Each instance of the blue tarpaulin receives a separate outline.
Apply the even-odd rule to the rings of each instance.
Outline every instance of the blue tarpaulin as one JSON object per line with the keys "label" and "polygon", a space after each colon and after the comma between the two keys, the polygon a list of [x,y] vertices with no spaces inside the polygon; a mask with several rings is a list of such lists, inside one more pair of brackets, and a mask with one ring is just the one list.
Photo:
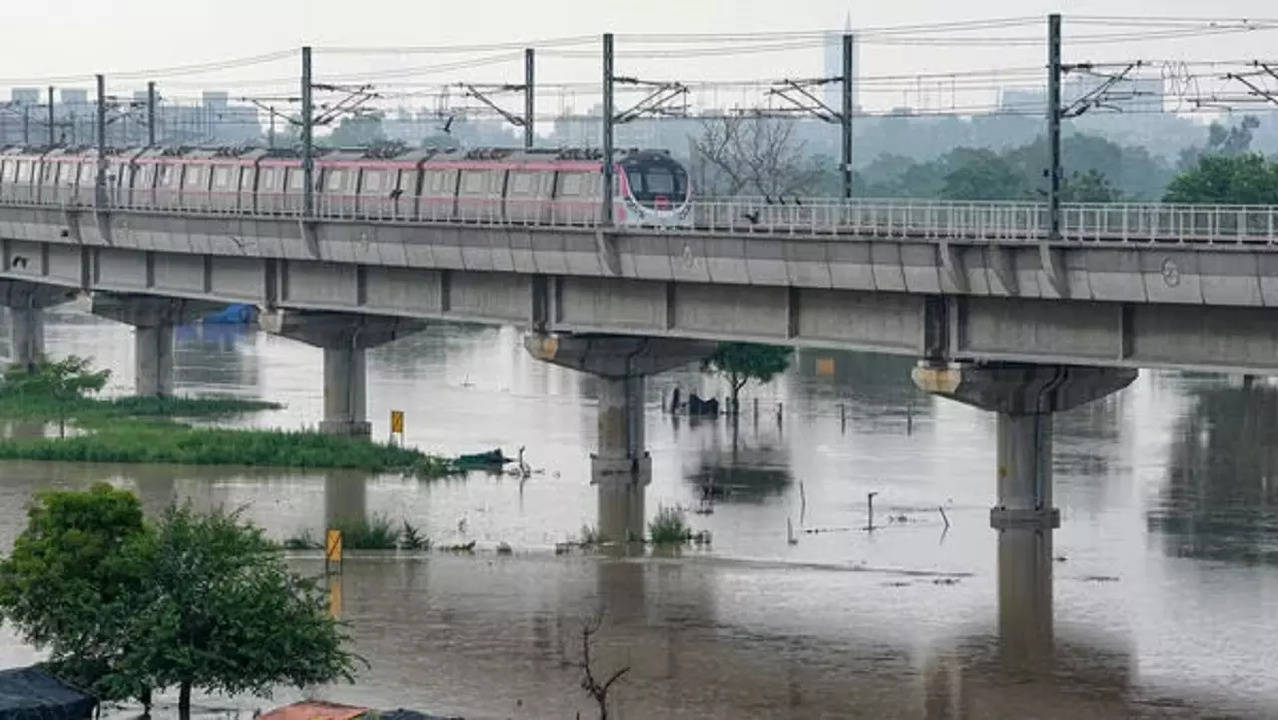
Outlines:
{"label": "blue tarpaulin", "polygon": [[64,683],[36,667],[0,670],[0,720],[87,720],[98,702],[94,697]]}

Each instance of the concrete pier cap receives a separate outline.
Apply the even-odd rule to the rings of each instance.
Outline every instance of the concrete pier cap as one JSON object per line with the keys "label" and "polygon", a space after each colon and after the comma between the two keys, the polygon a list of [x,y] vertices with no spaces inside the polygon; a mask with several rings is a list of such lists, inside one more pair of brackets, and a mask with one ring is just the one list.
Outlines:
{"label": "concrete pier cap", "polygon": [[[642,487],[651,481],[651,460],[645,448],[644,433],[644,377],[699,361],[714,352],[717,343],[696,340],[602,335],[561,335],[530,333],[524,336],[525,349],[534,357],[543,361],[598,376],[601,380],[599,389],[597,451],[591,455],[592,485],[619,484]],[[621,516],[643,515],[640,494],[637,509],[620,512]],[[613,515],[617,504],[601,495],[601,510],[607,505]]]}
{"label": "concrete pier cap", "polygon": [[134,334],[135,393],[140,396],[168,396],[174,392],[173,345],[173,328],[196,320],[206,314],[221,308],[225,304],[199,300],[97,291],[90,296],[90,310],[93,314],[133,326]]}
{"label": "concrete pier cap", "polygon": [[1111,394],[1129,385],[1139,375],[1136,369],[1080,366],[1003,363],[969,364],[938,364],[924,361],[913,369],[912,378],[917,387],[924,391],[997,413],[997,505],[991,509],[991,525],[997,529],[1049,529],[1059,527],[1060,513],[1052,504],[1052,417],[1055,412],[1068,410]]}
{"label": "concrete pier cap", "polygon": [[0,280],[0,304],[10,310],[10,364],[17,366],[24,366],[30,369],[44,356],[44,327],[42,309],[70,301],[79,295],[79,289],[14,280]]}
{"label": "concrete pier cap", "polygon": [[319,429],[325,434],[366,437],[371,435],[371,423],[367,422],[366,379],[366,350],[392,341],[425,328],[426,323],[415,319],[348,313],[278,309],[260,314],[259,321],[264,331],[311,345],[323,349],[323,376],[324,416]]}

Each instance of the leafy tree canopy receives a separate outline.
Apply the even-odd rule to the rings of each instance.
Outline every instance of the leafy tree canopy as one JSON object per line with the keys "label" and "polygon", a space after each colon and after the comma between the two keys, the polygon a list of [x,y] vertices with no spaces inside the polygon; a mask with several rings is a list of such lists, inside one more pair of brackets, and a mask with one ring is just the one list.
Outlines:
{"label": "leafy tree canopy", "polygon": [[100,483],[83,492],[49,492],[39,494],[28,510],[28,527],[16,540],[11,555],[0,561],[0,616],[10,621],[30,644],[49,649],[51,661],[85,686],[120,654],[121,617],[111,610],[136,592],[143,579],[135,568],[123,562],[123,547],[148,533],[136,496]]}
{"label": "leafy tree canopy", "polygon": [[1258,153],[1246,153],[1239,155],[1207,155],[1199,158],[1197,166],[1177,176],[1169,185],[1163,200],[1170,203],[1211,204],[1278,204],[1278,163],[1270,162]]}
{"label": "leafy tree canopy", "polygon": [[720,374],[728,380],[732,395],[732,408],[734,412],[738,409],[738,397],[740,391],[748,381],[753,380],[765,384],[788,368],[794,348],[752,343],[721,343],[713,354],[704,360],[702,366],[704,371]]}
{"label": "leafy tree canopy", "polygon": [[105,684],[119,691],[130,692],[147,687],[179,687],[180,706],[189,706],[190,688],[197,687],[213,692],[269,694],[273,685],[284,683],[300,687],[339,678],[352,679],[356,657],[341,648],[344,638],[328,612],[325,597],[314,583],[289,572],[276,548],[257,527],[240,521],[235,513],[197,514],[188,507],[173,507],[159,520],[157,532],[143,537],[129,548],[129,560],[141,568],[149,583],[131,602],[134,610],[124,636],[125,651]]}
{"label": "leafy tree canopy", "polygon": [[246,691],[267,696],[275,684],[305,685],[352,677],[358,658],[343,648],[345,638],[328,612],[324,595],[314,583],[289,572],[277,550],[258,529],[232,513],[199,514],[187,507],[169,509],[156,524],[145,523],[136,497],[101,484],[86,492],[59,492],[40,495],[30,511],[29,526],[18,539],[12,555],[0,562],[0,615],[12,622],[29,642],[51,650],[51,659],[76,681],[92,687],[105,698],[147,697],[152,688],[178,687],[180,717],[189,717],[191,688],[232,694]]}

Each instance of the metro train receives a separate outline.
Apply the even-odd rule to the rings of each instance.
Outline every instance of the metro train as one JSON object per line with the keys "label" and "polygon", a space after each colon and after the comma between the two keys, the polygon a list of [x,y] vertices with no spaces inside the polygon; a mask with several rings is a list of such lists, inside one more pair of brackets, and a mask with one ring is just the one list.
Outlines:
{"label": "metro train", "polygon": [[[414,150],[392,153],[358,149],[318,150],[314,160],[315,210],[320,217],[408,220],[573,224],[594,225],[602,213],[602,153],[596,150],[483,148],[468,150]],[[136,148],[113,150],[107,156],[105,190],[112,207],[220,213],[297,214],[302,211],[304,179],[298,152],[262,149]],[[0,202],[78,206],[94,206],[98,156],[93,148],[57,148],[50,150],[13,147],[0,150]],[[688,224],[691,190],[686,169],[664,150],[618,150],[614,159],[614,220],[617,224],[667,226]]]}

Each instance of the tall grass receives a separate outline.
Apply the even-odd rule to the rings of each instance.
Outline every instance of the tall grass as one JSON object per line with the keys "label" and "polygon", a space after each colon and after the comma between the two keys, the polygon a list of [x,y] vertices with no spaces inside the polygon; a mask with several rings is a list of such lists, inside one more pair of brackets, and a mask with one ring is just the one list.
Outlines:
{"label": "tall grass", "polygon": [[333,528],[342,532],[342,545],[344,549],[361,550],[386,550],[395,549],[399,546],[400,530],[386,515],[375,515],[371,517],[351,518],[334,523]]}
{"label": "tall grass", "polygon": [[662,506],[648,526],[650,539],[653,544],[682,544],[690,540],[692,536],[691,528],[686,524],[683,512],[676,508]]}
{"label": "tall grass", "polygon": [[336,437],[312,432],[195,428],[168,421],[132,419],[103,424],[90,433],[62,439],[45,438],[0,440],[0,459],[17,459],[82,462],[163,463],[198,465],[231,465],[303,468],[345,468],[379,472],[398,472],[421,478],[439,477],[453,472],[450,461],[412,449],[355,438]]}

